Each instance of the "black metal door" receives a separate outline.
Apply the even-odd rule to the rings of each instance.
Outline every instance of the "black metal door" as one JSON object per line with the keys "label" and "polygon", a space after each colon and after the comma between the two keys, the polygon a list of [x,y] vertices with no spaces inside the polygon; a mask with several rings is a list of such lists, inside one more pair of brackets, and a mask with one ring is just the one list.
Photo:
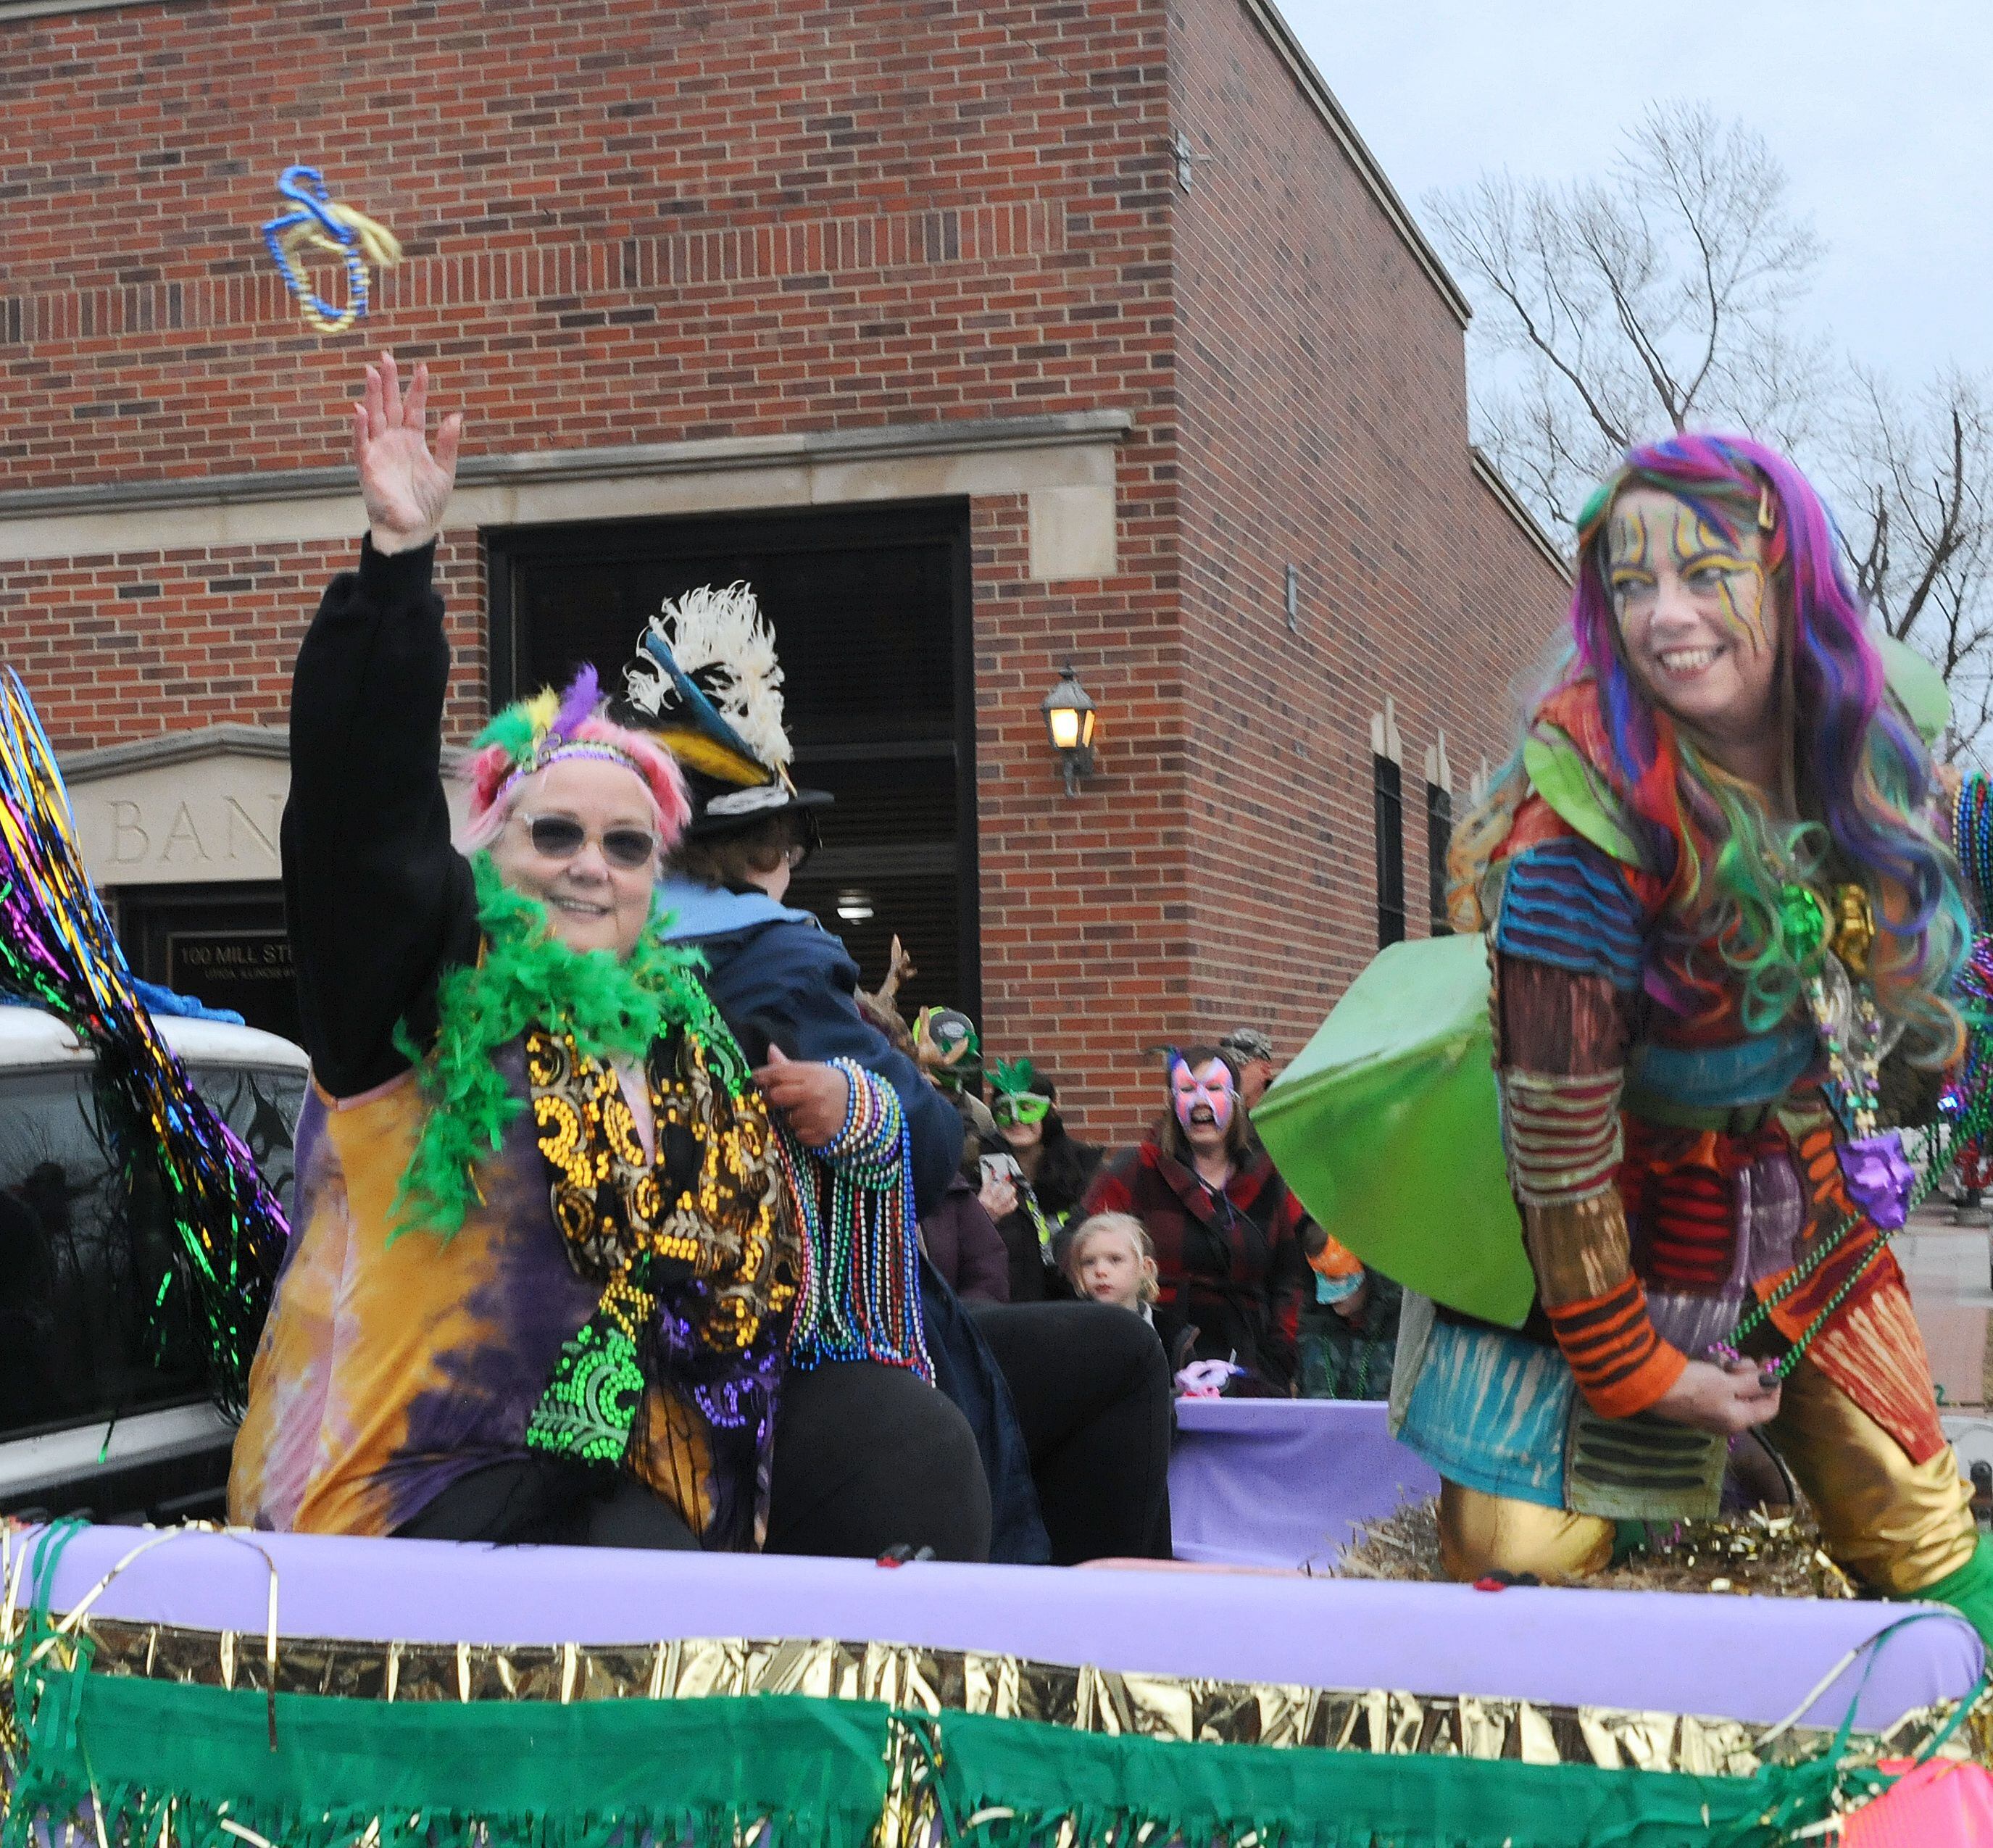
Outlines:
{"label": "black metal door", "polygon": [[902,998],[979,1009],[968,513],[965,503],[948,502],[488,531],[494,702],[549,682],[563,683],[583,661],[594,662],[607,688],[617,688],[641,630],[664,600],[697,586],[748,582],[775,631],[798,782],[831,791],[837,805],[824,820],[824,845],[791,885],[790,901],[812,910],[848,944],[869,987],[884,979],[891,937],[901,935],[920,972]]}

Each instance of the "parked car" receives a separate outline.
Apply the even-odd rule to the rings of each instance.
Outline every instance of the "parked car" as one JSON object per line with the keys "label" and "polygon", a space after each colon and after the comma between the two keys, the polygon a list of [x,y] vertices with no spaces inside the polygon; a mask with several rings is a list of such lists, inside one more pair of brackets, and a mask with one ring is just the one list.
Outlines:
{"label": "parked car", "polygon": [[[220,1515],[233,1430],[203,1393],[199,1358],[203,1334],[176,1290],[162,1318],[154,1311],[173,1252],[173,1232],[156,1180],[142,1164],[130,1173],[117,1159],[94,1083],[94,1057],[56,1018],[35,1009],[0,1006],[0,1514],[87,1514],[97,1521],[170,1521]],[[155,1023],[203,1097],[241,1137],[289,1212],[294,1132],[308,1078],[305,1054],[282,1037],[247,1027],[155,1015]]]}

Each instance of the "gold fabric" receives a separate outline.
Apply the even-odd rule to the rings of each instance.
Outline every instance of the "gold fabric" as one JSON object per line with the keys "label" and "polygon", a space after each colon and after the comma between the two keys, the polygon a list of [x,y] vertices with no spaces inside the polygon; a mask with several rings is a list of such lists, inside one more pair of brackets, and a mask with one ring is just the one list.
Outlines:
{"label": "gold fabric", "polygon": [[[1119,1672],[992,1653],[823,1639],[690,1638],[618,1645],[518,1646],[283,1637],[275,1564],[271,1559],[266,1625],[251,1632],[203,1630],[92,1614],[97,1600],[131,1563],[207,1527],[200,1524],[152,1533],[55,1621],[57,1632],[36,1645],[68,1667],[86,1648],[89,1672],[266,1693],[275,1743],[278,1693],[418,1703],[696,1699],[779,1693],[884,1703],[911,1714],[973,1713],[1113,1736],[1397,1754],[1420,1754],[1732,1775],[1812,1757],[1829,1737],[1822,1729],[1753,1726],[1718,1718],[1381,1689],[1345,1689]],[[30,1530],[0,1520],[0,1774],[18,1771],[25,1740],[10,1706],[20,1648],[31,1631],[27,1589]],[[1857,1739],[1850,1760],[1909,1754],[1947,1724],[1954,1706],[1942,1703],[1903,1716],[1888,1734]],[[1943,1747],[1954,1756],[1986,1751],[1993,1740],[1993,1702],[1981,1701]]]}
{"label": "gold fabric", "polygon": [[1769,1433],[1814,1507],[1828,1553],[1837,1563],[1875,1590],[1894,1595],[1910,1595],[1964,1566],[1976,1549],[1978,1531],[1955,1453],[1949,1444],[1923,1464],[1913,1464],[1902,1446],[1804,1356],[1784,1383],[1780,1411]]}
{"label": "gold fabric", "polygon": [[[1770,1729],[1723,1719],[1466,1696],[1428,1696],[1379,1689],[1347,1690],[1113,1672],[1002,1655],[880,1643],[727,1638],[624,1645],[514,1647],[282,1638],[274,1677],[276,1690],[409,1703],[692,1699],[777,1693],[883,1703],[911,1714],[965,1713],[1026,1720],[1100,1735],[1404,1755],[1414,1754],[1738,1776],[1817,1753],[1829,1734],[1796,1727],[1761,1741]],[[261,1638],[94,1617],[81,1626],[96,1646],[91,1672],[262,1692],[272,1683]],[[1856,1757],[1911,1750],[1950,1716],[1949,1706],[1906,1716],[1887,1738],[1855,1741]]]}
{"label": "gold fabric", "polygon": [[1629,1240],[1623,1204],[1615,1187],[1580,1201],[1525,1206],[1523,1214],[1526,1249],[1537,1279],[1540,1298],[1547,1310],[1601,1298],[1623,1283],[1630,1272]]}
{"label": "gold fabric", "polygon": [[1533,1574],[1548,1583],[1584,1579],[1604,1570],[1611,1561],[1615,1531],[1612,1521],[1485,1493],[1443,1478],[1437,1512],[1441,1563],[1455,1580],[1469,1582],[1493,1572]]}

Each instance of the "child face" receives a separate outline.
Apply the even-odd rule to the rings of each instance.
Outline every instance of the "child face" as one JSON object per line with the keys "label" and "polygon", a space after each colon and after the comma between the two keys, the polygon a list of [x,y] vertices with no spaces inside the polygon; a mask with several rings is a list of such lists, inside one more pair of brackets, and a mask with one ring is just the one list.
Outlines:
{"label": "child face", "polygon": [[1077,1266],[1081,1291],[1089,1300],[1131,1310],[1139,1310],[1145,1262],[1126,1232],[1110,1231],[1090,1235],[1084,1247]]}

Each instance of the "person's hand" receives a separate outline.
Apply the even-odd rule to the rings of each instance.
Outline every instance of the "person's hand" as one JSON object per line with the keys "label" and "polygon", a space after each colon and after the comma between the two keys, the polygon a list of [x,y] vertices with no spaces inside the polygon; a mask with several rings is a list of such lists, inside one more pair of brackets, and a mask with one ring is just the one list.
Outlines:
{"label": "person's hand", "polygon": [[1018,1196],[1014,1177],[1007,1173],[997,1172],[986,1175],[979,1194],[979,1200],[992,1221],[1000,1222],[1017,1208]]}
{"label": "person's hand", "polygon": [[792,1061],[772,1043],[768,1049],[768,1063],[752,1074],[771,1107],[782,1112],[792,1131],[807,1147],[819,1149],[832,1142],[844,1127],[850,1108],[850,1082],[843,1071],[826,1064]]}
{"label": "person's hand", "polygon": [[1947,803],[1955,803],[1963,786],[1964,774],[1955,763],[1943,763],[1934,765],[1934,781]]}
{"label": "person's hand", "polygon": [[364,398],[354,405],[354,454],[374,550],[383,555],[421,548],[436,538],[452,490],[464,418],[455,412],[443,421],[432,453],[426,432],[427,367],[419,362],[404,398],[394,357],[385,352],[378,365],[367,364]]}
{"label": "person's hand", "polygon": [[1345,1297],[1329,1305],[1335,1313],[1350,1324],[1360,1323],[1367,1307],[1370,1295],[1369,1273],[1366,1272],[1355,1290]]}
{"label": "person's hand", "polygon": [[1655,1415],[1668,1421],[1728,1436],[1769,1422],[1779,1411],[1782,1390],[1776,1379],[1767,1383],[1762,1376],[1760,1363],[1749,1358],[1721,1364],[1690,1359],[1676,1383],[1650,1409]]}

